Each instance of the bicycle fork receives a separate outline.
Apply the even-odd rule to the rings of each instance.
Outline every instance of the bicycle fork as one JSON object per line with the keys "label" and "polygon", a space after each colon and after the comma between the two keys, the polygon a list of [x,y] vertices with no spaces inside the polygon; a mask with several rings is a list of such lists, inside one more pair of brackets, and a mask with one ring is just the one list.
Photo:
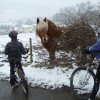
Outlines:
{"label": "bicycle fork", "polygon": [[86,73],[83,79],[81,79],[85,81],[81,81],[80,79],[79,83],[82,89],[85,85],[87,85],[89,80],[91,76],[88,71],[89,71],[89,68],[87,68],[86,71]]}

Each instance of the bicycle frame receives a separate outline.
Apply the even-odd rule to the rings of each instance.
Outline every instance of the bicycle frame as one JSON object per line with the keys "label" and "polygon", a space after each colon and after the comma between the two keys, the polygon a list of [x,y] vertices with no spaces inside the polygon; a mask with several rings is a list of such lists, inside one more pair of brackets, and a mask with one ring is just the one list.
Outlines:
{"label": "bicycle frame", "polygon": [[24,73],[21,69],[16,66],[15,68],[16,74],[17,72],[17,77],[21,80],[25,79],[24,78]]}
{"label": "bicycle frame", "polygon": [[90,64],[86,64],[85,67],[87,67],[87,71],[90,70],[92,70],[93,72],[93,70],[98,68],[99,64],[100,61],[95,59],[94,59],[92,63]]}
{"label": "bicycle frame", "polygon": [[17,74],[17,76],[20,80],[20,82],[22,86],[23,90],[27,97],[28,93],[28,86],[27,81],[24,74],[23,70],[16,66],[15,69],[15,70]]}

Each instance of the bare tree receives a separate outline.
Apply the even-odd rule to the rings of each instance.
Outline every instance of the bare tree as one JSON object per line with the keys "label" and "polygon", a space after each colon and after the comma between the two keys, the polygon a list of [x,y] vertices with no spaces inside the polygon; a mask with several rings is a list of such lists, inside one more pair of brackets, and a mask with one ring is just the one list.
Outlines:
{"label": "bare tree", "polygon": [[64,8],[60,9],[58,13],[57,13],[53,16],[53,20],[58,21],[64,24],[69,25],[72,23],[73,23],[73,18],[75,21],[76,17],[76,13],[74,12],[76,12],[74,7],[69,7],[71,8]]}
{"label": "bare tree", "polygon": [[59,12],[54,15],[53,18],[54,21],[58,21],[64,24],[69,25],[73,23],[78,21],[83,20],[88,23],[90,24],[99,25],[100,25],[100,17],[99,19],[100,11],[100,3],[97,4],[99,5],[94,5],[90,2],[89,1],[85,3],[81,3],[75,6],[76,7],[71,7],[67,8],[67,7],[60,9]]}

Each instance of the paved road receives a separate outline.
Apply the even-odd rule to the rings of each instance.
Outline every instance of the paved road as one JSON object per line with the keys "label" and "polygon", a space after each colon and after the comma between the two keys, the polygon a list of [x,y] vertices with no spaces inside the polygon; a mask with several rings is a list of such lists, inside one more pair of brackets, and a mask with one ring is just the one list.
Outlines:
{"label": "paved road", "polygon": [[27,98],[23,92],[21,87],[17,87],[17,88],[12,90],[10,87],[9,82],[4,81],[0,81],[0,100],[78,100],[71,94],[71,90],[66,87],[67,88],[62,89],[58,89],[54,91],[40,88],[35,88],[29,87],[29,95]]}
{"label": "paved road", "polygon": [[30,96],[26,97],[21,88],[22,87],[17,87],[17,88],[12,90],[10,87],[9,83],[5,81],[0,81],[0,100],[75,100],[75,98],[71,95],[69,91],[67,92],[64,90],[58,89],[60,90],[51,91],[53,90],[48,90],[40,88],[33,88],[29,87],[29,95]]}

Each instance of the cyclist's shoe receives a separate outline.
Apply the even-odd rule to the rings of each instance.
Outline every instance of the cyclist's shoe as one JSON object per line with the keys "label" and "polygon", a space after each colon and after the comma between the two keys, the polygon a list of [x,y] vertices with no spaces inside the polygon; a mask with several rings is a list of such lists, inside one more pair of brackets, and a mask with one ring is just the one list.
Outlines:
{"label": "cyclist's shoe", "polygon": [[88,98],[88,100],[93,100],[95,99]]}
{"label": "cyclist's shoe", "polygon": [[12,90],[13,89],[19,86],[19,84],[17,83],[13,84],[15,85],[11,85]]}

